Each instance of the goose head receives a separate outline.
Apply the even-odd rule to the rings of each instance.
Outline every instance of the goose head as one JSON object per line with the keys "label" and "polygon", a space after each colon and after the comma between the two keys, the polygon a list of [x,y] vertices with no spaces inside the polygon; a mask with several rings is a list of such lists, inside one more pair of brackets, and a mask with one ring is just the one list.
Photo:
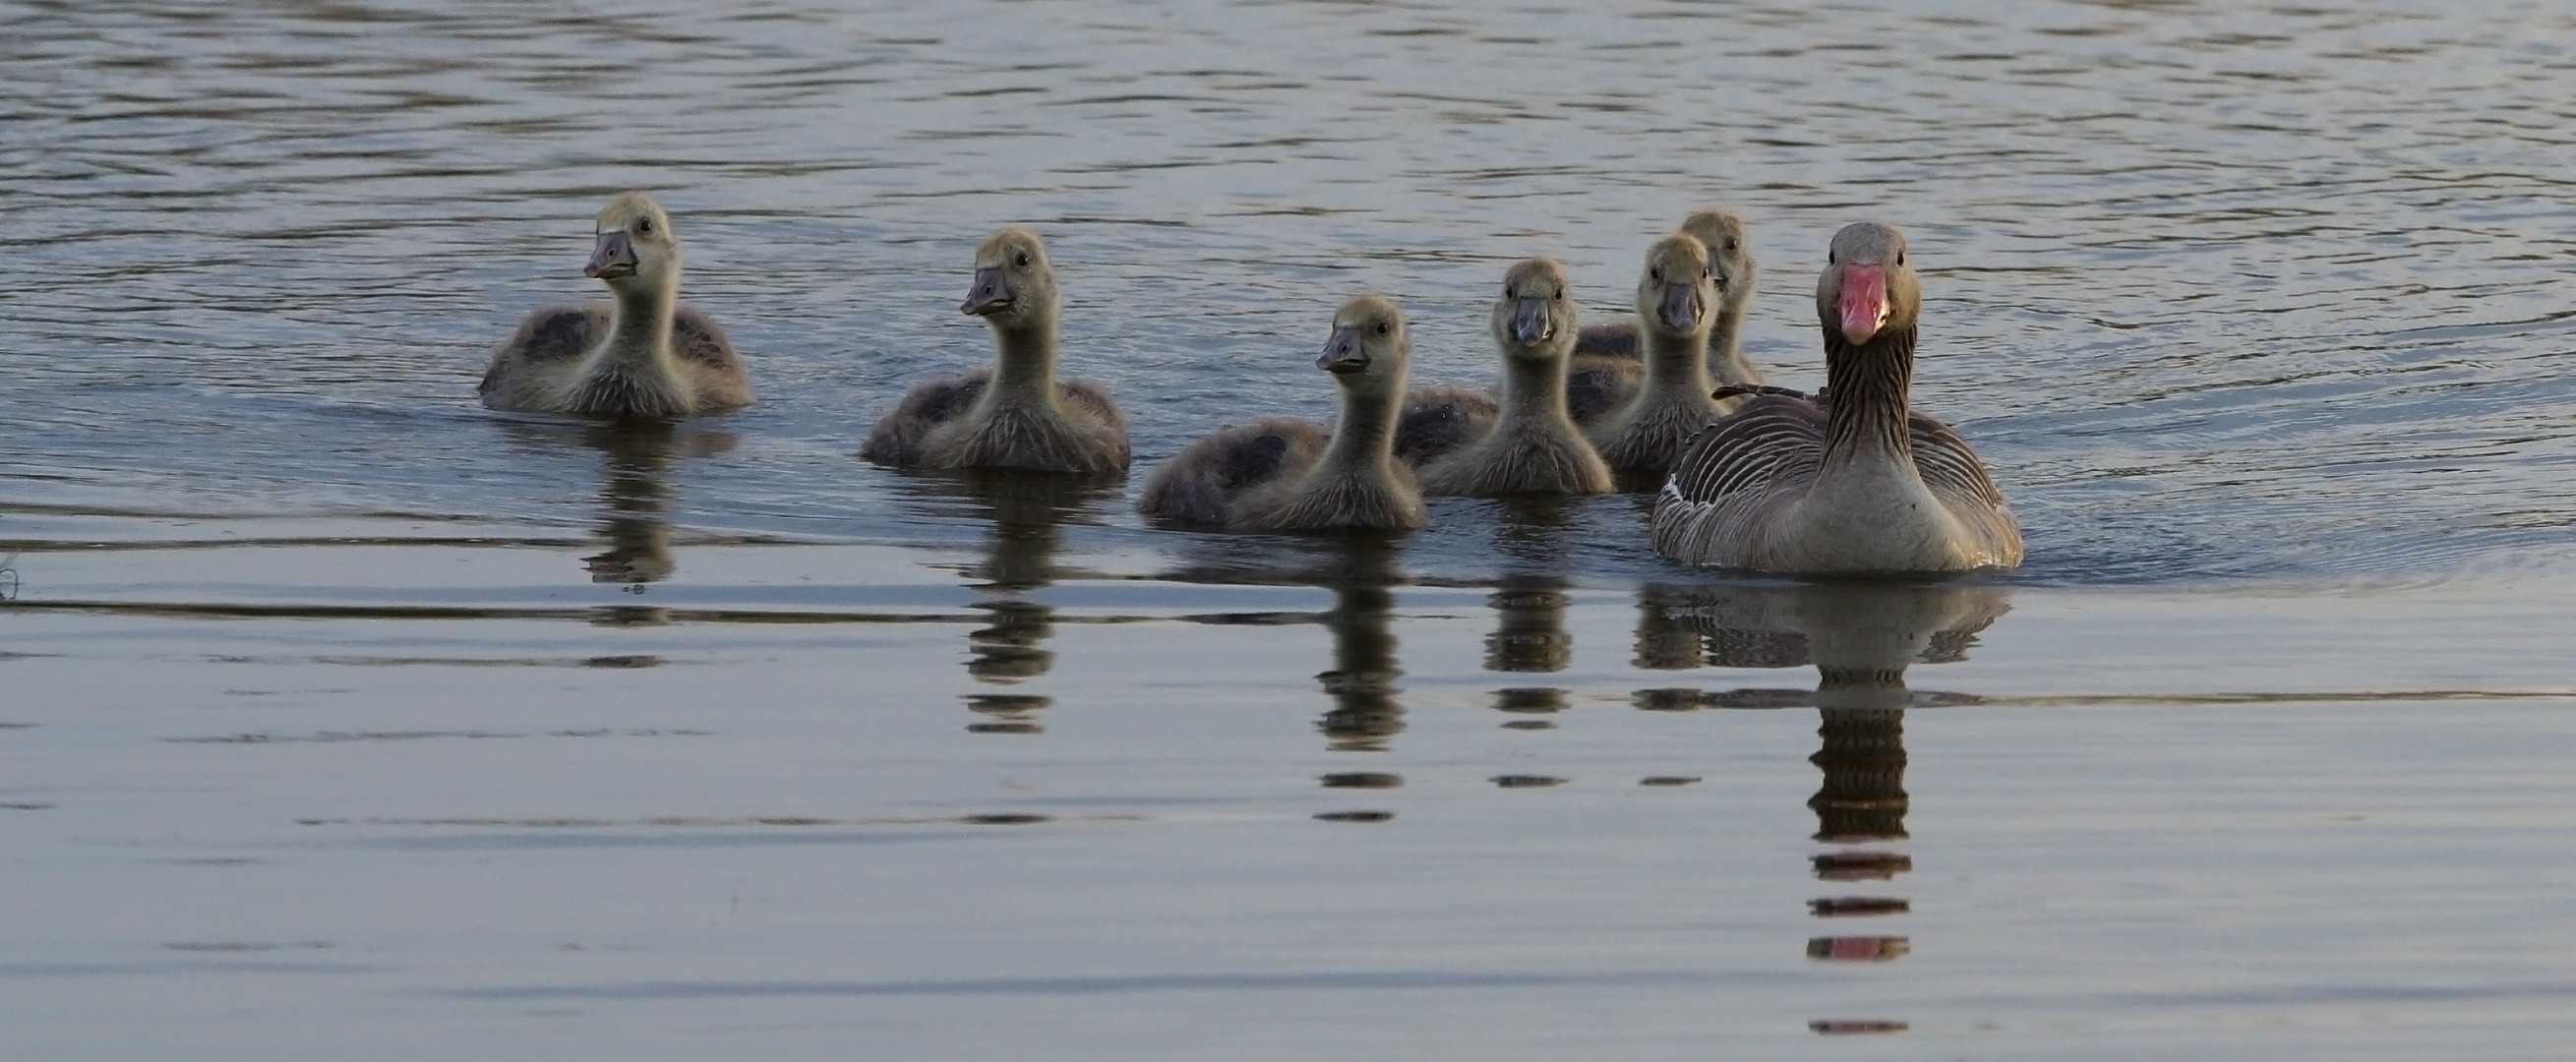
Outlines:
{"label": "goose head", "polygon": [[1380,295],[1362,295],[1348,299],[1336,309],[1330,338],[1316,364],[1320,370],[1334,374],[1339,385],[1356,396],[1400,394],[1406,386],[1410,350],[1402,313],[1393,301]]}
{"label": "goose head", "polygon": [[1672,336],[1689,337],[1704,335],[1711,327],[1721,290],[1716,280],[1709,248],[1699,239],[1687,232],[1678,232],[1659,240],[1647,250],[1636,294],[1635,308],[1646,329]]}
{"label": "goose head", "polygon": [[1040,323],[1052,310],[1058,296],[1056,281],[1042,241],[1034,232],[1012,226],[994,233],[980,245],[975,255],[973,284],[959,311],[965,314],[983,317],[999,328],[1026,327]]}
{"label": "goose head", "polygon": [[1745,225],[1740,216],[1721,208],[1706,208],[1693,213],[1682,224],[1679,230],[1700,240],[1707,248],[1720,303],[1738,306],[1748,299],[1754,287],[1756,270]]}
{"label": "goose head", "polygon": [[1577,329],[1577,311],[1568,293],[1567,273],[1556,261],[1542,256],[1521,261],[1508,270],[1490,319],[1493,335],[1507,358],[1542,361],[1564,359],[1570,355]]}
{"label": "goose head", "polygon": [[651,197],[641,192],[628,192],[615,197],[597,216],[594,251],[584,271],[586,276],[601,280],[617,291],[652,290],[674,282],[680,267],[681,253],[667,214]]}
{"label": "goose head", "polygon": [[1874,222],[1858,222],[1846,226],[1834,236],[1829,249],[1828,264],[1818,282],[1817,307],[1821,323],[1829,334],[1838,334],[1844,342],[1857,348],[1884,331],[1914,328],[1920,301],[1919,278],[1909,263],[1904,236],[1894,227]]}

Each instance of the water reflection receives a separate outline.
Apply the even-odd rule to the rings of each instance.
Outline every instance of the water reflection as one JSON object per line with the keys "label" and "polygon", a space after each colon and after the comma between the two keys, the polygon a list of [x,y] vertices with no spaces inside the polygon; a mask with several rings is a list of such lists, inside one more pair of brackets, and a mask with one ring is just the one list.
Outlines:
{"label": "water reflection", "polygon": [[[675,496],[672,483],[679,460],[717,455],[733,450],[740,440],[729,432],[681,423],[654,421],[628,421],[595,423],[503,421],[503,429],[522,447],[552,450],[571,442],[598,452],[602,460],[596,533],[602,549],[582,558],[583,569],[593,583],[618,585],[640,595],[648,585],[669,580],[677,571],[669,513]],[[667,609],[643,605],[616,605],[602,608],[595,622],[609,626],[655,626],[669,623]]]}
{"label": "water reflection", "polygon": [[[1909,666],[1962,660],[1978,634],[2008,611],[2007,594],[2001,588],[1970,584],[1815,583],[1782,585],[1678,588],[1650,586],[1640,590],[1639,652],[1676,653],[1684,646],[1713,666],[1743,668],[1817,667],[1820,682],[1813,692],[1761,689],[1700,696],[1696,703],[1683,703],[1690,691],[1656,690],[1638,693],[1641,707],[1816,707],[1821,748],[1810,758],[1822,774],[1821,786],[1807,802],[1818,823],[1813,839],[1832,848],[1811,858],[1816,879],[1836,883],[1891,882],[1912,870],[1911,856],[1885,847],[1907,840],[1903,712],[1917,703],[1965,700],[1954,695],[1918,695],[1905,684]],[[1884,934],[1835,934],[1808,938],[1805,954],[1819,961],[1889,962],[1910,952],[1910,937]],[[1901,915],[1911,910],[1908,898],[1882,894],[1819,896],[1808,903],[1813,917],[1833,920]]]}
{"label": "water reflection", "polygon": [[[1574,640],[1565,623],[1572,600],[1567,577],[1580,500],[1556,497],[1502,498],[1494,533],[1494,553],[1504,568],[1487,600],[1496,615],[1497,629],[1485,639],[1484,668],[1499,673],[1544,674],[1563,671],[1573,662]],[[1570,691],[1561,687],[1520,685],[1494,690],[1494,708],[1513,717],[1501,725],[1510,730],[1548,730],[1556,725],[1544,717],[1564,711],[1570,704]]]}
{"label": "water reflection", "polygon": [[1397,698],[1401,673],[1393,630],[1396,545],[1391,540],[1375,535],[1355,535],[1339,540],[1333,562],[1316,575],[1334,594],[1335,605],[1323,618],[1332,638],[1332,668],[1316,676],[1332,703],[1318,724],[1333,751],[1385,751],[1391,738],[1403,729],[1402,707]]}
{"label": "water reflection", "polygon": [[[1054,583],[1062,523],[1117,493],[1114,487],[1065,476],[998,470],[979,470],[950,475],[917,477],[915,484],[930,493],[963,503],[962,517],[985,523],[989,530],[984,559],[965,573],[980,599],[968,607],[985,614],[985,624],[968,632],[966,671],[980,685],[1011,686],[1046,675],[1056,657],[1045,645],[1055,630],[1055,609],[1029,595]],[[1053,704],[1050,697],[1035,694],[987,692],[965,695],[965,705],[981,719],[967,726],[971,733],[1034,734],[1042,731],[1035,714]]]}

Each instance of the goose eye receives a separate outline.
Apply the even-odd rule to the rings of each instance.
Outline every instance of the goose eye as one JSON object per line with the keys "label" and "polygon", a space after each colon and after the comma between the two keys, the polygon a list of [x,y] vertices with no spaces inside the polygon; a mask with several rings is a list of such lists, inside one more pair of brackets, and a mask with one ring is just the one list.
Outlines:
{"label": "goose eye", "polygon": [[1657,283],[1661,283],[1663,279],[1663,275],[1660,268],[1650,269],[1650,281]]}
{"label": "goose eye", "polygon": [[641,234],[649,234],[653,231],[654,227],[650,218],[646,218],[639,221],[637,227],[637,231]]}
{"label": "goose eye", "polygon": [[1701,279],[1707,279],[1711,278],[1712,274],[1711,270],[1704,268],[1699,275]]}
{"label": "goose eye", "polygon": [[1899,266],[1905,266],[1907,261],[1905,252],[1900,251],[1896,258],[1896,264]]}
{"label": "goose eye", "polygon": [[1737,250],[1739,245],[1737,240],[1730,238],[1724,241],[1723,249],[1730,252]]}
{"label": "goose eye", "polygon": [[1030,256],[1024,251],[1016,254],[1014,260],[1016,265],[1023,268],[1029,266],[1030,262]]}
{"label": "goose eye", "polygon": [[1375,323],[1375,331],[1377,335],[1384,336],[1389,334],[1391,329],[1389,323],[1382,320]]}

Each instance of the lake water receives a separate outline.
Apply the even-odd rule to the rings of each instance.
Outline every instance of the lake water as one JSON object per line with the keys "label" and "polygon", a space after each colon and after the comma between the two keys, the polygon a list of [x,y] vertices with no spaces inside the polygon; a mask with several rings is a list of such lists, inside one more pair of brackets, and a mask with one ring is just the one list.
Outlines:
{"label": "lake water", "polygon": [[[1809,1059],[2564,1058],[2576,1029],[2576,377],[2569,374],[2576,16],[2551,5],[2378,4],[2350,11],[2174,2],[1483,6],[1463,3],[736,5],[70,4],[0,2],[0,371],[0,599],[0,1053],[12,1058]],[[1928,294],[1917,400],[1973,439],[2024,522],[2031,561],[2012,575],[1942,585],[1735,580],[1666,564],[1645,547],[1642,499],[1434,504],[1432,529],[1392,544],[1190,534],[1143,527],[1133,490],[895,475],[855,460],[858,439],[911,381],[987,358],[983,325],[956,312],[981,235],[1020,222],[1048,237],[1067,293],[1067,371],[1107,382],[1133,417],[1140,472],[1222,421],[1330,409],[1313,357],[1342,296],[1386,291],[1413,319],[1419,382],[1490,380],[1483,306],[1506,263],[1539,252],[1567,262],[1590,315],[1619,313],[1646,242],[1703,203],[1742,210],[1764,270],[1747,353],[1792,387],[1821,382],[1811,286],[1830,232],[1863,216],[1906,227]],[[752,364],[760,405],[665,431],[489,414],[472,399],[487,347],[533,305],[583,296],[592,212],[624,187],[653,189],[688,247],[687,297],[722,320]]]}

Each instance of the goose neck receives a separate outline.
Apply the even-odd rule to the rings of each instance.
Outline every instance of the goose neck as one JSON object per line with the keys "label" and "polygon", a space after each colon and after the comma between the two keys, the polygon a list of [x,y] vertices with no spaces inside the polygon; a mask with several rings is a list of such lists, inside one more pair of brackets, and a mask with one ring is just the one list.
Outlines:
{"label": "goose neck", "polygon": [[1503,412],[1504,417],[1570,421],[1566,381],[1569,361],[1563,356],[1535,358],[1514,355],[1505,357]]}
{"label": "goose neck", "polygon": [[1404,379],[1400,376],[1391,381],[1349,382],[1343,389],[1340,415],[1323,460],[1322,466],[1333,471],[1370,473],[1391,470],[1393,442],[1406,389]]}
{"label": "goose neck", "polygon": [[997,344],[997,356],[992,388],[996,395],[1048,404],[1055,400],[1055,369],[1058,346],[1058,330],[1054,313],[1050,310],[1024,322],[992,322]]}
{"label": "goose neck", "polygon": [[677,276],[666,276],[658,283],[613,287],[612,322],[607,350],[607,359],[629,368],[668,369],[676,304]]}
{"label": "goose neck", "polygon": [[1742,325],[1749,308],[1750,297],[1739,297],[1724,301],[1713,325],[1705,340],[1705,356],[1703,360],[1709,372],[1719,383],[1759,383],[1763,377],[1744,359],[1741,347]]}
{"label": "goose neck", "polygon": [[1648,387],[1660,393],[1676,392],[1705,397],[1713,388],[1703,348],[1704,336],[1698,334],[1676,335],[1650,328],[1643,330],[1643,351]]}
{"label": "goose neck", "polygon": [[1884,331],[1864,345],[1851,346],[1829,327],[1827,331],[1828,397],[1825,462],[1828,467],[1858,461],[1890,461],[1911,468],[1911,452],[1908,427],[1910,382],[1916,338],[1913,328]]}

